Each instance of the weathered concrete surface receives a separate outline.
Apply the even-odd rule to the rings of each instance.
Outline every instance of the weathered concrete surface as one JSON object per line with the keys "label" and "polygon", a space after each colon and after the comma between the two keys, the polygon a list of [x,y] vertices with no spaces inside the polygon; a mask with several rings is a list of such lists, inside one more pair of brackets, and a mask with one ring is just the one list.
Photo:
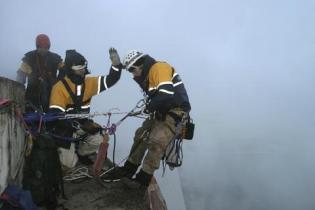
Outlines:
{"label": "weathered concrete surface", "polygon": [[14,81],[10,80],[6,78],[0,77],[0,99],[10,99],[16,102],[16,104],[12,104],[1,108],[0,113],[0,139],[1,137],[0,146],[0,193],[2,193],[5,188],[8,184],[16,184],[21,186],[22,172],[21,168],[22,168],[24,160],[24,155],[23,155],[25,143],[25,136],[23,128],[21,124],[15,114],[16,108],[19,108],[20,105],[23,110],[24,104],[24,86]]}

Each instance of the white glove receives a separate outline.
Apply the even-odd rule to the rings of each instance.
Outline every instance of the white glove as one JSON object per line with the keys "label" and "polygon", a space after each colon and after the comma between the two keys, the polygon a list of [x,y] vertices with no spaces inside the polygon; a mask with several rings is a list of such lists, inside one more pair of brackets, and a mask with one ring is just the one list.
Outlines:
{"label": "white glove", "polygon": [[120,58],[118,53],[116,49],[114,48],[110,48],[109,51],[110,59],[112,63],[113,66],[117,66],[121,64]]}

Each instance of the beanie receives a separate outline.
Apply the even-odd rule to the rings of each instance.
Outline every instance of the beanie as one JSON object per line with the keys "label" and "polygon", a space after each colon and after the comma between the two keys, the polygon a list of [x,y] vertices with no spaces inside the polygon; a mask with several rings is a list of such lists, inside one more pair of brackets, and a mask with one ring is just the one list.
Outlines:
{"label": "beanie", "polygon": [[65,67],[69,69],[71,69],[72,66],[81,65],[86,65],[86,60],[83,55],[82,55],[74,50],[68,50],[66,51],[65,62]]}

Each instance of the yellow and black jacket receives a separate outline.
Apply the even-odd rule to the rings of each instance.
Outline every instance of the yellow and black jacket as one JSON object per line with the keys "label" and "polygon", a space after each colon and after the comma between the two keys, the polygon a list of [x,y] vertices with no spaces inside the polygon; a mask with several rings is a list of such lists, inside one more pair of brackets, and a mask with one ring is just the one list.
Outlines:
{"label": "yellow and black jacket", "polygon": [[[115,84],[119,80],[121,73],[121,68],[117,68],[112,66],[110,72],[107,76],[89,77],[85,77],[84,81],[81,85],[77,85],[70,80],[68,76],[67,76],[62,80],[59,81],[53,86],[50,99],[50,104],[49,108],[52,110],[65,112],[68,113],[89,113],[90,109],[90,105],[92,97],[109,88]],[[69,91],[66,86],[69,86]]]}
{"label": "yellow and black jacket", "polygon": [[135,79],[146,93],[149,97],[149,103],[147,109],[152,112],[156,111],[162,113],[167,113],[170,109],[178,107],[183,109],[184,111],[189,112],[191,108],[188,96],[186,90],[182,81],[179,75],[172,66],[165,62],[157,62],[152,58],[150,56],[146,56],[146,60],[144,64],[143,81]]}

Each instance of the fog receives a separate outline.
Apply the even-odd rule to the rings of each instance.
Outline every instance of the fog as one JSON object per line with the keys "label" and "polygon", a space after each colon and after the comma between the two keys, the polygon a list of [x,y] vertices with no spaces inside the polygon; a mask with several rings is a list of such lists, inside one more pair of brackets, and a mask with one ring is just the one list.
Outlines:
{"label": "fog", "polygon": [[[194,140],[184,142],[184,165],[173,173],[168,170],[165,179],[157,175],[170,210],[185,208],[176,206],[178,197],[172,193],[172,185],[179,179],[169,178],[179,175],[187,210],[280,210],[315,209],[315,153],[314,132],[315,118],[314,82],[315,50],[315,1],[297,0],[267,0],[263,1],[235,0],[156,1],[124,0],[108,1],[92,0],[88,1],[76,0],[69,1],[9,0],[1,0],[0,5],[0,18],[1,32],[0,36],[1,76],[14,79],[23,54],[35,48],[35,36],[40,33],[48,34],[51,40],[51,51],[58,53],[64,58],[66,49],[75,49],[86,57],[93,75],[107,74],[110,64],[108,57],[108,47],[116,47],[122,57],[128,49],[139,49],[157,59],[169,62],[182,77],[189,95],[192,107],[191,115],[196,125]],[[130,111],[142,96],[139,88],[128,72],[124,71],[121,79],[114,87],[94,98],[92,103],[93,111],[107,111],[113,108],[118,108],[122,111]],[[127,156],[135,129],[141,124],[141,120],[129,118],[117,129],[117,160]],[[98,118],[97,122],[104,123],[106,119]],[[118,120],[120,116],[113,116],[113,121]]]}

